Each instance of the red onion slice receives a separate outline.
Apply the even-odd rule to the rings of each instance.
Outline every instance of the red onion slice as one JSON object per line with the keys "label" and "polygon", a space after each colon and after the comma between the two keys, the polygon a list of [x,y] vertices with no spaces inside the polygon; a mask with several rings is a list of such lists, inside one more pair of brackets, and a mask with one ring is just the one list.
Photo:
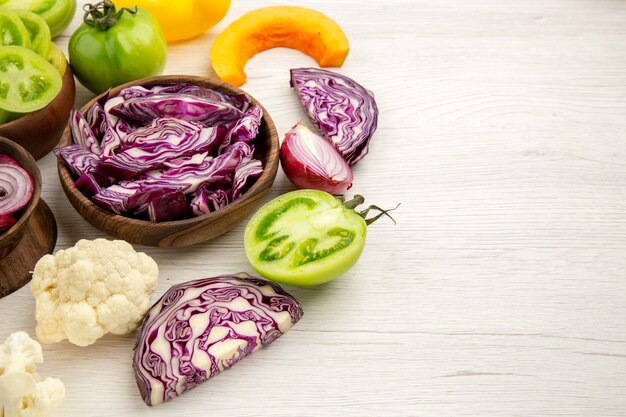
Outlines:
{"label": "red onion slice", "polygon": [[[34,186],[33,181],[29,173],[21,167],[14,161],[10,158],[4,156],[0,159],[4,162],[0,164],[0,216],[13,213],[23,208],[28,204],[32,197]],[[8,162],[11,159],[15,164]]]}
{"label": "red onion slice", "polygon": [[292,183],[301,189],[315,189],[334,194],[340,193],[350,188],[352,184],[353,175],[350,167],[337,150],[325,139],[314,133],[305,126],[298,123],[286,135],[281,147],[280,157],[283,170]]}
{"label": "red onion slice", "polygon": [[13,214],[6,214],[4,215],[0,215],[0,233],[2,233],[6,231],[12,227],[16,222],[16,220]]}

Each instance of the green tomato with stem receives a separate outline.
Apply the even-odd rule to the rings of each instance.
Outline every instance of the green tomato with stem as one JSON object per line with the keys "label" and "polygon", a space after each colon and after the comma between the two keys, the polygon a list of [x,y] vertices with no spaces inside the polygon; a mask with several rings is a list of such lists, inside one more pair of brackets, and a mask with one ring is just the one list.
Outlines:
{"label": "green tomato with stem", "polygon": [[86,5],[86,12],[84,22],[71,36],[68,49],[71,68],[80,82],[94,93],[99,94],[110,88],[135,80],[161,74],[165,66],[167,55],[167,46],[164,35],[157,21],[145,10],[136,8],[132,9],[125,8],[118,10],[111,1],[106,0],[94,5]]}
{"label": "green tomato with stem", "polygon": [[[359,213],[354,209],[365,201],[362,196],[357,196],[352,200],[346,202],[325,192],[316,190],[298,190],[283,195],[273,200],[261,208],[252,218],[246,228],[244,242],[247,258],[255,270],[264,277],[280,283],[298,286],[311,286],[323,284],[337,278],[353,267],[361,255],[365,245],[367,233],[367,226],[388,212],[373,205]],[[371,209],[379,210],[380,214],[371,219],[364,219]]]}

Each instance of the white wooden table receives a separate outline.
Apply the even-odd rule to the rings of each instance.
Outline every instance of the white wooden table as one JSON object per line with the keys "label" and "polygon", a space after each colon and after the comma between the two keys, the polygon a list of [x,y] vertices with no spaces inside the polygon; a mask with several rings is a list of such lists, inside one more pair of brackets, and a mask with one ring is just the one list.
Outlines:
{"label": "white wooden table", "polygon": [[[40,373],[64,379],[68,397],[54,416],[74,417],[195,416],[626,416],[626,0],[333,0],[271,1],[235,0],[226,20],[201,38],[171,46],[166,73],[210,74],[209,48],[217,33],[245,11],[269,4],[298,4],[319,9],[339,21],[350,39],[352,50],[342,70],[375,92],[381,109],[380,125],[368,157],[356,166],[354,192],[364,194],[370,202],[389,207],[402,202],[397,226],[382,221],[371,228],[363,258],[351,272],[327,286],[311,289],[289,288],[303,303],[305,318],[281,340],[181,398],[156,408],[145,407],[136,389],[131,366],[134,337],[108,337],[83,350],[66,343],[45,347],[46,362]],[[251,271],[243,254],[243,224],[217,240],[184,250],[141,248],[156,259],[163,273],[154,299],[173,283],[225,273]],[[309,57],[283,48],[262,54],[249,61],[247,90],[267,107],[282,134],[304,115],[288,82],[288,68],[315,64]],[[44,197],[55,212],[59,226],[58,250],[73,245],[78,239],[104,236],[76,214],[60,189],[52,155],[40,162],[44,178]],[[0,301],[0,339],[19,329],[34,334],[33,299],[26,288]],[[293,188],[280,172],[271,198]],[[80,87],[77,105],[81,105],[92,96]],[[68,35],[57,40],[65,49]]]}

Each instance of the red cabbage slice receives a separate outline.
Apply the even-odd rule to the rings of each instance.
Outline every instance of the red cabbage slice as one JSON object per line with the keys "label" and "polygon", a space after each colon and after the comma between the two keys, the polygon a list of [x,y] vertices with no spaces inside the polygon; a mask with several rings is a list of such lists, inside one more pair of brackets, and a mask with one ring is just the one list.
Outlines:
{"label": "red cabbage slice", "polygon": [[169,160],[183,156],[189,156],[206,151],[211,152],[218,144],[223,134],[223,128],[208,128],[198,123],[166,118],[154,120],[148,128],[142,130],[145,135],[142,141],[136,141],[131,144],[123,146],[120,152],[103,160],[99,166],[99,171],[119,179],[131,179],[144,172],[158,167]]}
{"label": "red cabbage slice", "polygon": [[216,211],[228,205],[229,203],[229,198],[227,192],[221,189],[213,191],[209,190],[205,187],[204,187],[197,190],[194,197],[191,201],[190,206],[194,215],[199,216],[205,215]]}
{"label": "red cabbage slice", "polygon": [[74,143],[79,145],[88,150],[92,153],[99,156],[101,153],[99,141],[96,137],[85,117],[78,111],[72,108],[70,119],[70,125],[72,136]]}
{"label": "red cabbage slice", "polygon": [[108,101],[109,97],[110,90],[105,93],[102,96],[96,103],[89,108],[85,116],[87,121],[91,127],[92,131],[97,138],[102,138],[104,135],[107,126],[106,115],[104,108],[105,103]]}
{"label": "red cabbage slice", "polygon": [[229,104],[214,100],[185,94],[155,94],[150,96],[138,97],[123,101],[111,108],[111,113],[118,117],[122,117],[144,123],[149,123],[158,118],[175,118],[181,120],[198,122],[210,126],[214,126],[226,124],[241,118],[243,114],[240,110]]}
{"label": "red cabbage slice", "polygon": [[83,173],[75,182],[74,184],[79,191],[87,197],[90,197],[102,191],[102,188],[92,173]]}
{"label": "red cabbage slice", "polygon": [[149,405],[155,405],[172,399],[195,387],[231,367],[239,361],[262,347],[270,344],[285,333],[302,318],[303,311],[299,302],[276,284],[244,274],[227,275],[187,282],[173,286],[149,310],[141,327],[134,355],[133,366],[138,387],[143,400]]}
{"label": "red cabbage slice", "polygon": [[258,135],[263,115],[261,108],[257,106],[253,106],[246,112],[242,118],[238,120],[228,127],[228,130],[218,150],[218,154],[229,145],[239,141],[242,141],[248,143],[252,142]]}
{"label": "red cabbage slice", "polygon": [[148,88],[140,86],[132,86],[124,89],[118,94],[126,100],[133,98],[142,97],[158,94],[184,94],[227,103],[232,105],[244,113],[247,110],[251,102],[250,98],[245,94],[230,94],[187,83],[180,83],[182,84],[159,85]]}
{"label": "red cabbage slice", "polygon": [[291,86],[297,90],[300,100],[306,111],[310,120],[335,147],[350,165],[354,165],[368,153],[368,144],[377,128],[379,113],[373,93],[346,76],[326,70],[315,68],[299,68],[291,70]]}
{"label": "red cabbage slice", "polygon": [[108,100],[104,106],[104,108],[106,119],[106,127],[101,145],[102,156],[107,157],[112,156],[125,142],[125,138],[134,130],[132,126],[123,119],[112,114],[111,109],[125,101],[122,97],[117,96]]}
{"label": "red cabbage slice", "polygon": [[148,214],[150,221],[155,222],[178,220],[187,217],[188,211],[188,206],[185,194],[181,192],[175,192],[173,193],[167,194],[150,202],[147,208]]}
{"label": "red cabbage slice", "polygon": [[180,168],[191,165],[199,165],[205,162],[210,162],[213,158],[208,152],[204,152],[189,156],[185,156],[173,159],[167,161],[162,164],[164,167],[171,168]]}
{"label": "red cabbage slice", "polygon": [[232,191],[232,200],[234,201],[240,198],[242,194],[246,191],[251,181],[260,177],[263,172],[262,163],[258,160],[252,159],[247,161],[242,161],[237,167],[234,173]]}
{"label": "red cabbage slice", "polygon": [[84,174],[94,172],[100,162],[100,158],[88,150],[77,144],[73,144],[62,148],[55,148],[53,152],[57,157],[60,160],[70,169],[74,176],[79,177]]}
{"label": "red cabbage slice", "polygon": [[157,170],[148,172],[138,180],[128,181],[123,181],[103,190],[93,197],[93,201],[102,207],[119,214],[124,213],[138,206],[149,202],[171,192],[181,192],[188,194],[195,192],[199,187],[205,184],[219,183],[232,174],[243,158],[252,152],[250,146],[243,142],[239,142],[229,148],[227,152],[210,161],[206,161],[199,165],[190,165],[179,168],[173,168],[166,170]]}

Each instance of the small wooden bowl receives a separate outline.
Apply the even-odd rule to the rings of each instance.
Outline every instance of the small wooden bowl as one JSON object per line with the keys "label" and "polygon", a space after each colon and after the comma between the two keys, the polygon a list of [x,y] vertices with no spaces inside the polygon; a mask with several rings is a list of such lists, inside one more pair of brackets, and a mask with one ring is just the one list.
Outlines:
{"label": "small wooden bowl", "polygon": [[6,257],[15,249],[22,239],[26,230],[32,215],[39,203],[42,184],[42,180],[40,172],[34,159],[29,152],[21,146],[6,138],[0,136],[0,153],[9,156],[18,162],[25,170],[31,174],[34,182],[34,188],[33,195],[30,202],[26,207],[15,214],[19,218],[16,224],[7,231],[0,235],[0,260]]}
{"label": "small wooden bowl", "polygon": [[31,153],[36,160],[40,159],[51,151],[57,145],[69,118],[70,111],[74,105],[75,99],[75,84],[73,74],[68,63],[63,79],[62,89],[55,99],[46,107],[38,111],[10,122],[0,125],[0,136],[8,138],[19,144]]}
{"label": "small wooden bowl", "polygon": [[[185,247],[209,240],[221,235],[230,230],[258,207],[274,182],[279,163],[279,142],[275,126],[270,116],[257,100],[251,97],[253,104],[260,106],[263,111],[263,119],[255,145],[255,157],[262,162],[264,171],[261,176],[240,199],[217,211],[204,216],[182,220],[156,223],[117,215],[98,206],[82,194],[74,185],[74,180],[64,164],[58,162],[58,172],[62,187],[72,205],[85,220],[98,229],[116,238],[125,240],[131,243],[151,246],[168,247]],[[181,83],[189,83],[233,94],[240,94],[244,91],[231,85],[204,77],[173,75],[153,77],[128,83],[111,90],[111,97],[117,95],[122,89],[132,85],[146,86]],[[72,143],[69,125],[64,131],[59,147],[65,147]],[[84,114],[100,97],[97,97],[80,109]]]}

